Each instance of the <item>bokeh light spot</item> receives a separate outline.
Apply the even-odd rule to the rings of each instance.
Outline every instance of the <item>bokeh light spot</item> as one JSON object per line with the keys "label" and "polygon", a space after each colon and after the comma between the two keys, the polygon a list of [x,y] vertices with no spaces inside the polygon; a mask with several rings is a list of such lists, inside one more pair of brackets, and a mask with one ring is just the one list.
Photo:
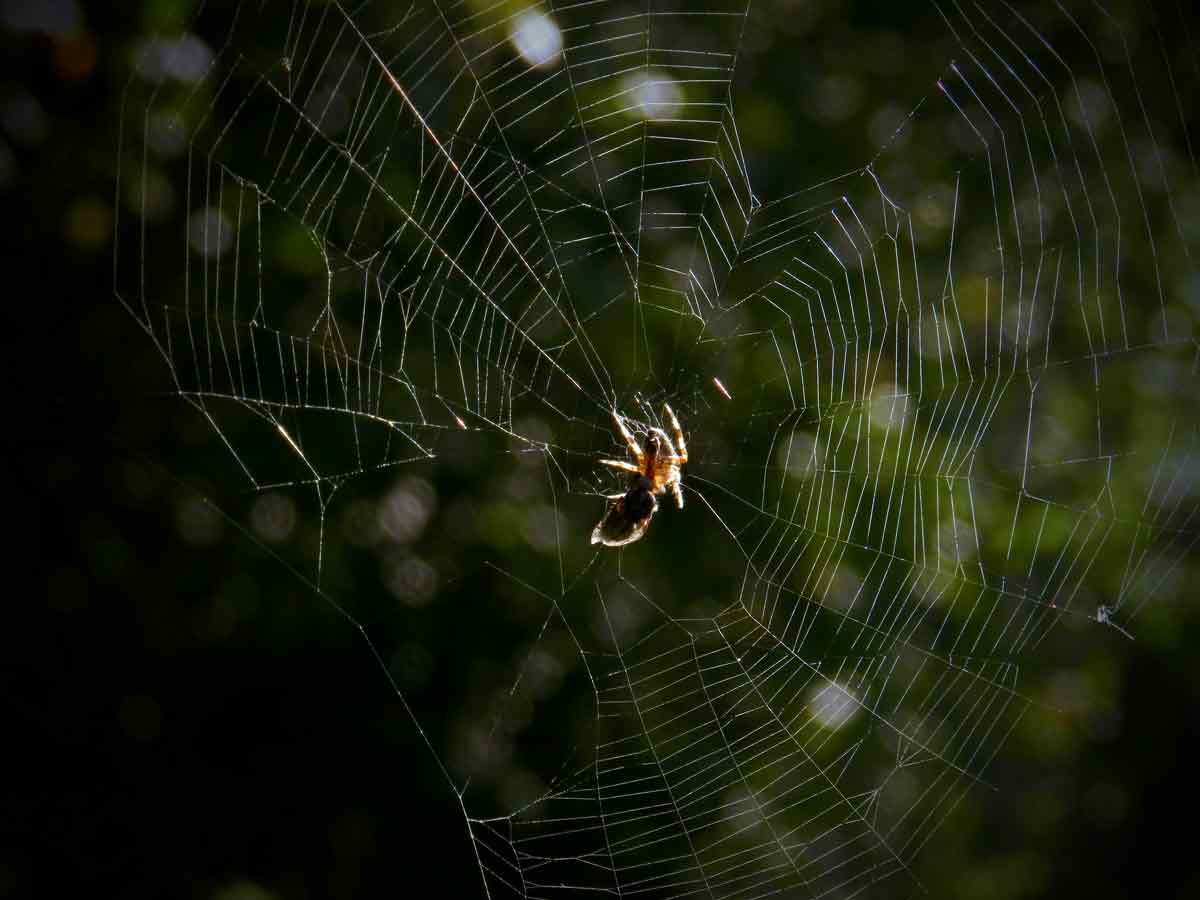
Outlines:
{"label": "bokeh light spot", "polygon": [[41,103],[32,95],[23,91],[18,91],[0,100],[0,125],[15,142],[25,146],[35,146],[45,141],[50,132],[50,121]]}
{"label": "bokeh light spot", "polygon": [[213,62],[213,50],[203,41],[193,34],[184,34],[175,39],[153,38],[142,43],[137,52],[137,71],[147,82],[158,83],[171,79],[185,83],[196,83],[207,74]]}
{"label": "bokeh light spot", "polygon": [[190,495],[177,502],[175,510],[175,520],[178,533],[187,543],[199,546],[208,546],[218,542],[223,531],[223,524],[219,513],[201,498],[194,495]]}
{"label": "bokeh light spot", "polygon": [[528,11],[518,16],[513,23],[510,33],[510,39],[522,59],[531,67],[547,69],[557,66],[561,58],[562,46],[562,33],[550,18],[540,12]]}
{"label": "bokeh light spot", "polygon": [[627,75],[622,83],[620,99],[624,102],[625,110],[636,117],[648,120],[670,118],[676,115],[683,100],[683,92],[678,82],[662,73],[655,70],[644,70]]}
{"label": "bokeh light spot", "polygon": [[0,0],[0,22],[6,27],[16,32],[41,32],[49,35],[64,36],[75,33],[82,26],[82,11],[76,0],[39,0],[35,3],[28,0]]}
{"label": "bokeh light spot", "polygon": [[194,251],[205,257],[214,258],[222,255],[229,250],[233,243],[234,233],[233,227],[224,212],[215,207],[207,207],[196,211],[189,217],[188,228],[189,243]]}
{"label": "bokeh light spot", "polygon": [[63,222],[64,236],[69,244],[82,251],[94,251],[107,245],[112,232],[112,214],[108,204],[97,197],[84,197],[75,201],[68,209]]}
{"label": "bokeh light spot", "polygon": [[813,717],[821,726],[833,730],[839,729],[847,724],[857,713],[858,704],[851,693],[837,681],[822,681],[810,694],[808,704],[809,710]]}
{"label": "bokeh light spot", "polygon": [[297,518],[296,507],[291,498],[279,493],[272,492],[259,497],[252,506],[250,514],[251,526],[257,536],[268,542],[277,543],[289,537],[295,526]]}
{"label": "bokeh light spot", "polygon": [[433,599],[437,584],[437,572],[428,562],[414,556],[395,558],[385,558],[382,568],[382,579],[387,589],[396,597],[408,605],[416,607],[425,606]]}
{"label": "bokeh light spot", "polygon": [[432,486],[424,479],[413,477],[401,480],[381,501],[378,510],[378,524],[386,536],[399,543],[411,543],[422,534],[432,514],[436,501],[436,495]]}

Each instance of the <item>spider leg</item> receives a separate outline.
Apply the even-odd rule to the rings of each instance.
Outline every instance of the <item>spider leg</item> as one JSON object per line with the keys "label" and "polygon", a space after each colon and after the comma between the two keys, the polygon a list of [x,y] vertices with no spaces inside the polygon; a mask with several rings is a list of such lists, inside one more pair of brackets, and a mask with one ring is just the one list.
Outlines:
{"label": "spider leg", "polygon": [[659,458],[663,458],[667,456],[673,457],[677,456],[674,445],[666,433],[661,428],[650,428],[651,432],[658,436],[661,442],[661,446],[666,452],[660,451]]}
{"label": "spider leg", "polygon": [[684,501],[681,486],[681,482],[677,480],[673,482],[671,486],[678,509],[683,509]]}
{"label": "spider leg", "polygon": [[664,409],[671,423],[675,438],[673,445],[680,459],[681,463],[687,463],[688,455],[683,433],[681,426],[675,414],[669,404],[664,403]]}
{"label": "spider leg", "polygon": [[639,467],[626,461],[622,461],[607,459],[600,459],[599,463],[619,470],[636,474],[641,473]]}
{"label": "spider leg", "polygon": [[614,409],[612,413],[615,424],[626,443],[629,450],[634,457],[640,459],[642,452],[641,447],[634,436],[627,428],[622,418]]}

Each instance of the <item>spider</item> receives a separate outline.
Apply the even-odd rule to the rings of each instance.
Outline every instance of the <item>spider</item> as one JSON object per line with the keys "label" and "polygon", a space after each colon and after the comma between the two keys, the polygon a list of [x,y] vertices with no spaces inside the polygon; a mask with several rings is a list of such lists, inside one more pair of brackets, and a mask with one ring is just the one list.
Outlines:
{"label": "spider", "polygon": [[684,504],[681,482],[683,465],[687,463],[688,455],[682,429],[676,415],[668,404],[664,404],[664,411],[672,426],[674,441],[660,428],[652,428],[640,446],[620,415],[614,409],[613,420],[635,462],[601,459],[599,463],[634,475],[626,492],[606,497],[612,502],[591,533],[591,543],[614,547],[629,544],[643,537],[658,506],[656,497],[672,491],[677,507],[682,510]]}

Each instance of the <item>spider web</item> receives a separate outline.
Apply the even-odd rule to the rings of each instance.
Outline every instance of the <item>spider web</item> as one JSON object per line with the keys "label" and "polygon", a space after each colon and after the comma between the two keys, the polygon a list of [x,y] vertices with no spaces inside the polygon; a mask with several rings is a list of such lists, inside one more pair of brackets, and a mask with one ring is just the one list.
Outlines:
{"label": "spider web", "polygon": [[[177,394],[207,422],[231,465],[228,484],[311,508],[320,533],[288,559],[364,633],[381,662],[407,654],[412,616],[471,621],[427,601],[449,584],[481,618],[462,649],[500,661],[443,737],[422,728],[434,714],[392,669],[393,685],[463,812],[486,896],[892,896],[922,893],[914,861],[969,791],[990,792],[989,766],[1040,696],[1034,674],[1065,625],[1078,642],[1134,636],[1146,602],[1172,593],[1196,542],[1195,224],[1200,192],[1189,105],[1200,68],[1184,22],[1095,5],[935,3],[912,22],[930,36],[928,59],[906,63],[919,88],[891,99],[860,158],[804,159],[802,146],[757,150],[739,124],[742,105],[786,87],[755,71],[763,35],[795,11],[708,0],[685,3],[412,4],[252,3],[203,10],[191,36],[148,44],[126,98],[121,192],[136,197],[136,266],[116,265],[114,291],[163,358]],[[614,408],[641,430],[661,426],[664,400],[678,411],[689,441],[684,512],[664,508],[641,543],[599,554],[586,540],[618,478],[595,463],[626,452],[611,423]],[[155,224],[156,197],[176,177],[187,231]],[[362,590],[354,570],[365,558],[385,567],[392,593]],[[846,85],[826,80],[812,95],[835,112]],[[170,284],[152,280],[161,258],[178,260]],[[468,553],[463,522],[491,543]],[[516,770],[526,790],[496,790]]]}

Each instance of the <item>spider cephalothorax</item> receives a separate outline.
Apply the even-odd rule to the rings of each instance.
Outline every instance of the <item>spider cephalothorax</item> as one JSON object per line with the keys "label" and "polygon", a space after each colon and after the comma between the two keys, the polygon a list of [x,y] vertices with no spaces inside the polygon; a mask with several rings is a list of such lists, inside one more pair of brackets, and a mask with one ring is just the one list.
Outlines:
{"label": "spider cephalothorax", "polygon": [[681,485],[682,469],[688,458],[686,446],[681,426],[671,407],[664,403],[664,412],[672,426],[674,440],[659,428],[651,428],[643,443],[639,444],[618,413],[613,410],[613,419],[633,458],[633,462],[601,459],[600,463],[634,475],[626,493],[607,496],[612,502],[591,534],[591,544],[601,543],[607,546],[623,546],[639,539],[645,532],[657,508],[657,497],[671,490],[679,509],[684,505]]}

